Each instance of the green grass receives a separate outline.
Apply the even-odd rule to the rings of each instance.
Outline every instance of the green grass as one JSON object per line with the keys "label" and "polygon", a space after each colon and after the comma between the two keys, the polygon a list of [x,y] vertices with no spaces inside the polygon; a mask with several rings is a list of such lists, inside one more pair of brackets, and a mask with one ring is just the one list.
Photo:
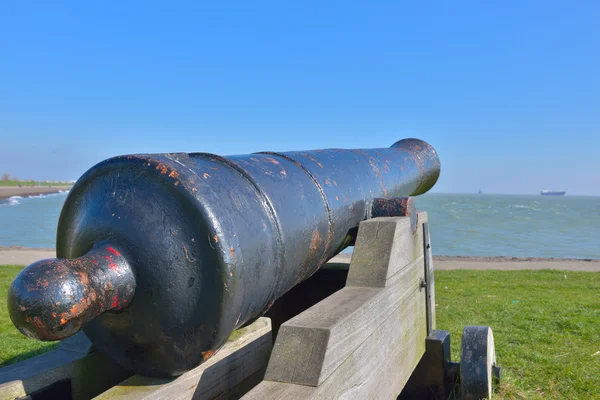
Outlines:
{"label": "green grass", "polygon": [[18,331],[11,322],[7,309],[7,295],[9,287],[12,281],[23,268],[22,266],[7,265],[9,266],[0,266],[0,367],[12,363],[34,356],[55,348],[57,342],[42,342],[27,338]]}
{"label": "green grass", "polygon": [[462,329],[466,325],[491,325],[494,335],[498,363],[503,369],[503,379],[496,398],[513,399],[585,399],[600,398],[600,387],[598,380],[600,371],[600,334],[600,273],[551,271],[436,271],[437,328],[451,331],[453,360],[459,360]]}
{"label": "green grass", "polygon": [[[23,187],[38,186],[38,182],[36,181],[26,181],[4,180],[0,180],[0,187],[3,186],[5,187],[10,186],[14,187],[15,186],[22,185]],[[39,186],[71,186],[71,184],[69,183],[59,183],[53,182],[41,181]]]}
{"label": "green grass", "polygon": [[[495,399],[583,399],[600,398],[600,386],[597,381],[600,374],[600,354],[594,355],[600,348],[600,273],[549,271],[436,271],[437,328],[451,331],[453,347],[453,361],[460,358],[460,342],[462,330],[465,325],[489,325],[493,328],[498,362],[503,368],[503,379]],[[18,266],[0,266],[0,367],[55,348],[56,344],[40,342],[26,338],[16,330],[10,320],[6,308],[7,291],[12,280],[22,268]]]}

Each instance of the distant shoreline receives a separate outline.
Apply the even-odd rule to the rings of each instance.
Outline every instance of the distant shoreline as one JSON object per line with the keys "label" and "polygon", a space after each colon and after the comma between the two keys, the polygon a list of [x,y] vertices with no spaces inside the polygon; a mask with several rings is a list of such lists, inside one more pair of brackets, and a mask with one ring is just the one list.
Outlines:
{"label": "distant shoreline", "polygon": [[54,186],[50,187],[44,186],[25,187],[11,186],[2,186],[0,189],[0,200],[4,200],[14,196],[19,196],[24,197],[41,195],[42,194],[48,194],[57,193],[61,191],[70,190],[72,186]]}
{"label": "distant shoreline", "polygon": [[[600,272],[600,259],[532,258],[526,258],[499,256],[495,257],[464,256],[433,256],[433,262],[435,270],[453,270],[458,269],[481,270],[536,270],[545,269],[575,271],[587,271]],[[0,246],[0,265],[12,264],[17,265],[27,265],[42,259],[55,257],[55,250],[50,248],[29,248],[18,246]],[[351,254],[340,254],[331,259],[331,263],[348,264],[351,259]]]}

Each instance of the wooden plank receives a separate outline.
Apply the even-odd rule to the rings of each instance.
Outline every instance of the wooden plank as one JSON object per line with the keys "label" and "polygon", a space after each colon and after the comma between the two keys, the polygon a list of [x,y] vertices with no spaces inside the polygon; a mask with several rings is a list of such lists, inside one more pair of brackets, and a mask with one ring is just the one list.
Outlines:
{"label": "wooden plank", "polygon": [[[350,269],[346,286],[375,287],[383,287],[387,280],[408,264],[420,257],[423,253],[422,224],[418,224],[417,231],[413,234],[410,223],[410,217],[381,217],[361,222],[355,247],[352,257]],[[358,268],[353,268],[352,264],[357,264]]]}
{"label": "wooden plank", "polygon": [[[390,280],[394,283],[385,288],[370,288],[346,287],[281,326],[266,373],[265,379],[275,381],[317,386],[321,383],[368,337],[379,328],[380,323],[389,317],[404,299],[418,289],[423,275],[422,256],[415,263],[411,263],[408,268],[400,271]],[[425,314],[425,306],[419,311]]]}
{"label": "wooden plank", "polygon": [[416,289],[376,331],[324,382],[310,398],[327,399],[393,399],[397,397],[424,353],[425,349],[426,327],[425,314],[421,311],[425,305],[425,294]]}
{"label": "wooden plank", "polygon": [[310,386],[299,385],[287,383],[276,382],[263,380],[249,392],[240,399],[247,400],[264,400],[311,399],[317,388]]}
{"label": "wooden plank", "polygon": [[435,330],[430,332],[426,340],[426,348],[425,352],[404,388],[399,398],[403,400],[414,399],[428,399],[433,398],[442,399],[446,398],[447,383],[452,379],[448,372],[451,359],[450,332]]}
{"label": "wooden plank", "polygon": [[[85,354],[75,351],[61,349],[52,351],[0,369],[0,399],[15,399],[40,390],[62,380],[69,379],[71,383],[71,389],[74,399],[89,399],[131,375],[130,373],[119,366],[102,353],[96,352],[89,354]],[[18,396],[13,395],[18,392]]]}
{"label": "wooden plank", "polygon": [[0,384],[0,400],[13,400],[17,398],[26,396],[27,394],[23,385],[23,381],[17,380],[8,382]]}
{"label": "wooden plank", "polygon": [[260,318],[252,324],[235,332],[229,340],[220,351],[203,364],[177,378],[163,379],[139,376],[134,376],[122,382],[96,398],[104,400],[113,399],[154,399],[229,398],[241,396],[245,392],[241,388],[248,390],[262,379],[264,370],[267,364],[272,345],[271,334],[271,324],[269,318]]}
{"label": "wooden plank", "polygon": [[62,350],[54,350],[14,364],[9,365],[0,369],[0,383],[4,383],[14,381],[23,381],[31,391],[38,390],[45,386],[67,377],[65,369],[71,364],[85,356],[79,353],[69,352]]}
{"label": "wooden plank", "polygon": [[426,292],[427,298],[426,308],[427,312],[427,318],[428,334],[436,329],[436,316],[435,293],[435,285],[433,261],[429,229],[429,225],[426,220],[423,224],[424,253],[425,269]]}
{"label": "wooden plank", "polygon": [[378,328],[324,381],[319,386],[314,387],[297,384],[263,381],[241,399],[247,400],[284,399],[392,399],[397,397],[425,351],[426,325],[424,309],[425,305],[425,294],[416,288]]}
{"label": "wooden plank", "polygon": [[[375,334],[397,309],[412,296],[426,297],[421,291],[421,283],[424,278],[423,236],[421,226],[413,234],[408,217],[374,219],[361,223],[357,241],[363,244],[355,250],[348,277],[349,285],[282,325],[265,376],[264,380],[313,386],[319,386],[333,374],[370,337]],[[415,309],[409,320],[425,317],[425,305],[419,309]],[[403,249],[403,257],[395,256],[393,249]],[[379,241],[366,240],[365,236],[379,236]],[[407,243],[414,247],[419,247],[421,251],[406,248]],[[376,278],[372,280],[365,271],[371,271]],[[360,256],[360,252],[367,253],[369,257]],[[361,283],[368,287],[353,287]],[[356,278],[351,281],[351,274]]]}

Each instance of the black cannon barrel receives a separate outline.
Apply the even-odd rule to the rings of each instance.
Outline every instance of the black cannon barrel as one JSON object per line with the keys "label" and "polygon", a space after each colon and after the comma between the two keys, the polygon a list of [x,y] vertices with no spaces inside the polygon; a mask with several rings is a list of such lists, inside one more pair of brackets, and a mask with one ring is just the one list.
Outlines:
{"label": "black cannon barrel", "polygon": [[373,209],[382,210],[381,200],[423,194],[434,185],[441,171],[438,156],[430,145],[418,139],[404,139],[387,148],[359,150],[334,149],[278,153],[262,153],[224,157],[203,153],[145,154],[114,157],[98,164],[81,177],[68,195],[59,220],[57,236],[57,259],[37,262],[24,269],[11,285],[8,304],[11,319],[23,334],[42,340],[56,340],[70,336],[82,328],[95,345],[125,367],[142,374],[155,376],[178,375],[200,364],[222,346],[233,331],[263,314],[277,298],[314,273],[319,267],[349,244],[359,223],[371,217]]}

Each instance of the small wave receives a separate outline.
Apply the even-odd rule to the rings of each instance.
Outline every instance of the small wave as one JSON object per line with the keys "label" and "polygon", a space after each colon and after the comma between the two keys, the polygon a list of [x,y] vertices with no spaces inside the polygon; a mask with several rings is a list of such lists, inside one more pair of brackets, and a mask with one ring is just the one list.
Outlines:
{"label": "small wave", "polygon": [[523,205],[511,205],[508,207],[518,209],[526,209],[536,211],[542,211],[539,209],[531,206]]}
{"label": "small wave", "polygon": [[27,198],[42,198],[58,196],[63,195],[69,192],[68,190],[63,190],[53,193],[40,194],[36,195],[27,196]]}
{"label": "small wave", "polygon": [[18,205],[23,197],[19,196],[13,196],[4,200],[0,200],[0,205],[5,206],[11,206]]}
{"label": "small wave", "polygon": [[35,195],[21,196],[12,196],[6,199],[0,201],[0,206],[12,206],[20,204],[22,199],[27,198],[42,198],[58,196],[64,195],[69,193],[69,190],[61,190],[55,193],[51,193]]}

